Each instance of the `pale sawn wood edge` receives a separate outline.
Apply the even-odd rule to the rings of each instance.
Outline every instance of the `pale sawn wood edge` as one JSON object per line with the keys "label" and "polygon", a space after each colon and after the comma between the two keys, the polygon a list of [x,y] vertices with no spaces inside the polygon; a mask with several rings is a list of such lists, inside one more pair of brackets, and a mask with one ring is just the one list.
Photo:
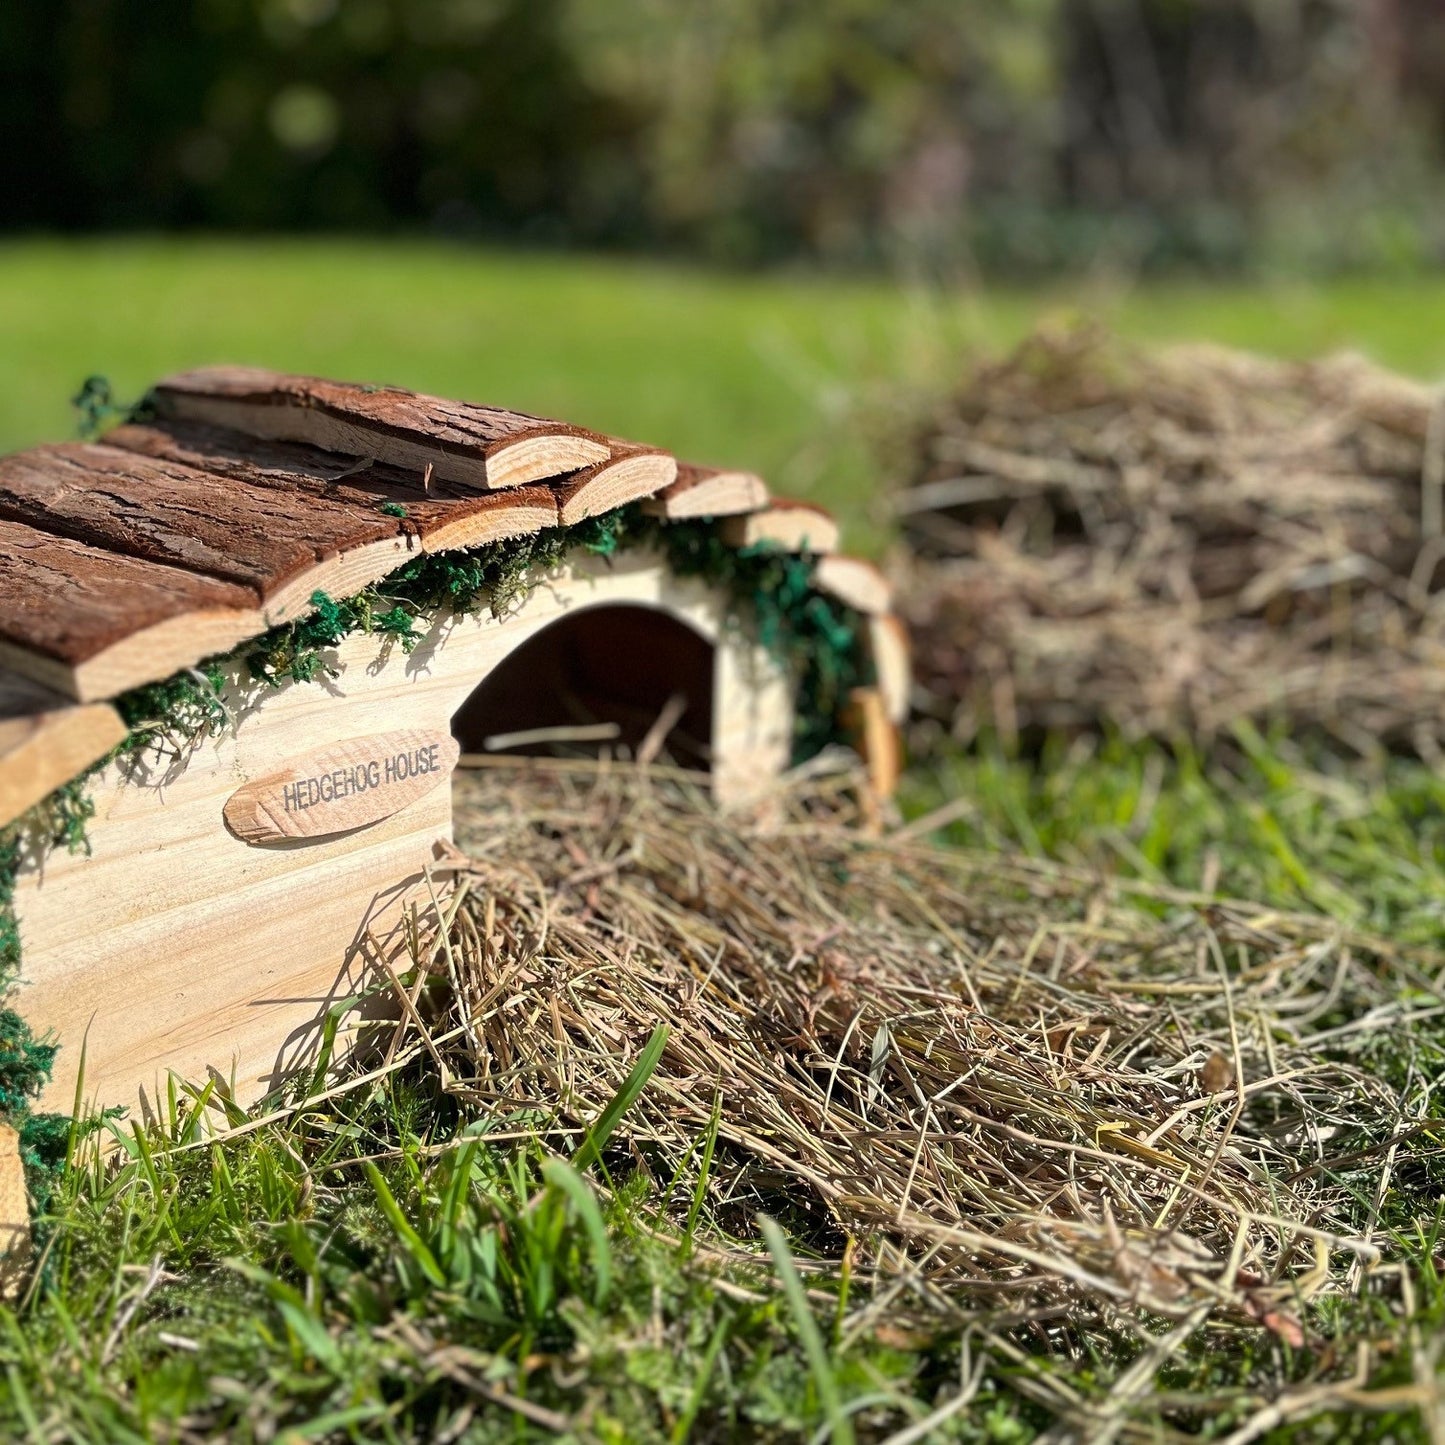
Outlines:
{"label": "pale sawn wood edge", "polygon": [[657,494],[644,500],[641,507],[645,514],[673,521],[728,516],[759,511],[767,507],[770,500],[769,488],[761,477],[748,471],[712,469],[679,462],[677,479]]}
{"label": "pale sawn wood edge", "polygon": [[752,513],[723,517],[719,523],[719,535],[725,544],[738,548],[767,545],[789,552],[821,556],[836,552],[841,532],[836,521],[826,510],[811,504],[774,499],[766,509]]}
{"label": "pale sawn wood edge", "polygon": [[126,726],[117,711],[108,702],[64,707],[27,716],[0,719],[0,828],[22,816],[28,809],[105,757],[127,734]]}
{"label": "pale sawn wood edge", "polygon": [[671,455],[660,451],[632,450],[587,470],[556,487],[559,523],[564,527],[653,495],[670,485],[677,475],[677,462]]}
{"label": "pale sawn wood edge", "polygon": [[893,588],[881,570],[871,561],[845,554],[832,554],[818,559],[809,581],[813,587],[865,616],[876,616],[892,611]]}
{"label": "pale sawn wood edge", "polygon": [[875,687],[863,687],[852,690],[844,720],[854,746],[866,765],[870,793],[879,801],[887,800],[895,794],[901,778],[903,762],[902,740],[898,726],[889,716],[881,691]]}
{"label": "pale sawn wood edge", "polygon": [[868,618],[867,642],[876,677],[876,685],[882,698],[888,719],[895,724],[903,724],[909,713],[912,677],[910,641],[906,627],[898,616],[888,613]]}

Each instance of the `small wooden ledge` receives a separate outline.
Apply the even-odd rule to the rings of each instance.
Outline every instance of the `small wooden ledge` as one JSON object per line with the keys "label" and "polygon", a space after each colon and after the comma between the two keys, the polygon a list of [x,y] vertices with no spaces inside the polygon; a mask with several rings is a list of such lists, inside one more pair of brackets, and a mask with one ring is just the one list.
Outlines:
{"label": "small wooden ledge", "polygon": [[750,472],[722,470],[679,463],[677,479],[662,491],[643,502],[643,513],[672,520],[679,520],[729,516],[759,511],[768,505],[770,494],[762,478]]}
{"label": "small wooden ledge", "polygon": [[826,511],[812,504],[774,499],[767,510],[724,518],[720,524],[720,534],[724,542],[734,547],[771,546],[789,552],[825,555],[835,551],[839,540],[839,526]]}
{"label": "small wooden ledge", "polygon": [[677,463],[673,457],[664,452],[633,448],[624,449],[625,444],[617,443],[611,460],[586,470],[556,487],[559,523],[563,526],[570,526],[585,519],[652,495],[669,485],[677,475]]}

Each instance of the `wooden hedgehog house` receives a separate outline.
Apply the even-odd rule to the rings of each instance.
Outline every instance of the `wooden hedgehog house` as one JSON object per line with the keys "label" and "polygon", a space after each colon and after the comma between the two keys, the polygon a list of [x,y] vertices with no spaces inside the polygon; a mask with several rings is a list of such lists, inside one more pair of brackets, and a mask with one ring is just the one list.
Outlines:
{"label": "wooden hedgehog house", "polygon": [[885,789],[907,690],[907,655],[882,576],[867,563],[835,554],[836,525],[816,507],[773,501],[757,476],[680,464],[664,452],[540,418],[400,391],[236,368],[172,376],[102,440],[43,446],[0,459],[0,914],[0,957],[27,1025],[62,1045],[42,1106],[69,1108],[83,1054],[86,1101],[148,1109],[170,1074],[218,1078],[248,1103],[315,1061],[329,1010],[367,987],[378,953],[400,953],[408,903],[430,896],[431,870],[451,840],[451,772],[459,756],[553,737],[610,735],[621,755],[668,755],[707,770],[721,803],[745,803],[792,759],[802,727],[817,742],[852,727]]}

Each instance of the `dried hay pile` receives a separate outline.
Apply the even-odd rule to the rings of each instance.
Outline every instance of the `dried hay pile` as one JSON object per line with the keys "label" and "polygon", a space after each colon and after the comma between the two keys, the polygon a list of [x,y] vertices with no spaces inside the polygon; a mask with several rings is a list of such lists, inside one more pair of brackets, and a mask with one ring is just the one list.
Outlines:
{"label": "dried hay pile", "polygon": [[[531,1127],[563,1151],[616,1094],[656,1025],[670,1028],[659,1068],[613,1138],[613,1176],[640,1167],[667,1189],[677,1227],[700,1193],[714,1260],[756,1260],[756,1211],[775,1214],[833,1271],[848,1249],[872,1285],[845,1320],[843,1334],[978,1326],[1000,1349],[1078,1352],[1087,1338],[1127,1339],[1145,1354],[1118,1409],[1153,1395],[1157,1367],[1201,1329],[1252,1333],[1270,1352],[1311,1340],[1319,1303],[1365,1288],[1388,1310],[1402,1290],[1378,1216],[1386,1188],[1416,1146],[1398,1095],[1369,1070],[1367,1052],[1383,1030],[1404,1050],[1417,1016],[1396,1000],[1424,964],[1323,920],[1119,883],[1019,859],[936,850],[906,833],[871,838],[854,825],[854,776],[813,774],[763,820],[719,817],[682,777],[591,764],[495,766],[457,782],[457,889],[441,904],[451,928],[425,946],[436,988],[412,994],[446,1084],[465,1105],[507,1127]],[[1044,1373],[1026,1388],[1063,1417],[1088,1413],[1067,1380]]]}
{"label": "dried hay pile", "polygon": [[920,440],[912,486],[897,500],[912,556],[903,578],[925,708],[964,741],[985,726],[1011,736],[1031,730],[1116,727],[1129,736],[1189,733],[1210,740],[1241,718],[1323,730],[1352,750],[1409,747],[1433,761],[1445,755],[1445,397],[1348,355],[1301,366],[1200,346],[1145,357],[1091,329],[1039,333],[1004,362],[979,368],[932,418]]}

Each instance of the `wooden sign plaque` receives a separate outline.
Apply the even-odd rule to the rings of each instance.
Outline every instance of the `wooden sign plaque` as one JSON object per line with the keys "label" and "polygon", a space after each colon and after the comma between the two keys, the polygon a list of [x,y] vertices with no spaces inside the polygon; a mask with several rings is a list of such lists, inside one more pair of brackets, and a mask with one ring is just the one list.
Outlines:
{"label": "wooden sign plaque", "polygon": [[323,837],[360,828],[385,819],[449,780],[459,756],[459,743],[445,732],[413,728],[379,734],[330,745],[300,755],[278,772],[245,785],[229,798],[223,812],[229,829],[245,842],[254,844]]}

